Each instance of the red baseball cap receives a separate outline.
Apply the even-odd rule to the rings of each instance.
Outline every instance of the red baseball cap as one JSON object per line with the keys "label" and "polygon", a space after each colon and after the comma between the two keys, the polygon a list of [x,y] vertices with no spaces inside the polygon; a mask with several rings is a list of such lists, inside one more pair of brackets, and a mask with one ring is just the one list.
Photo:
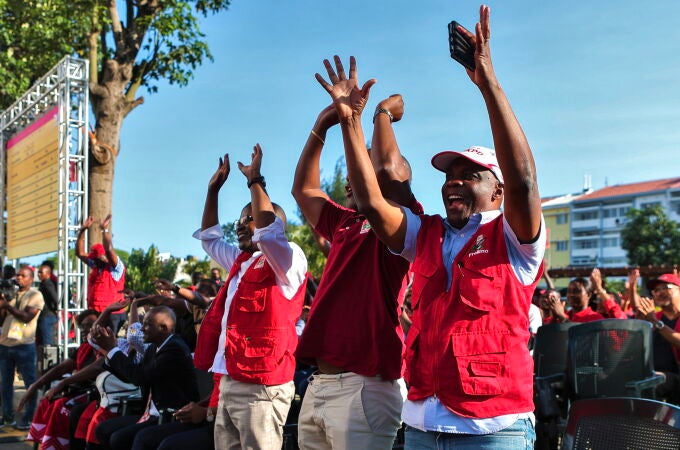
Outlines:
{"label": "red baseball cap", "polygon": [[669,283],[680,287],[680,277],[672,273],[662,275],[655,279],[651,280],[647,284],[647,289],[651,292],[658,284]]}
{"label": "red baseball cap", "polygon": [[491,171],[502,184],[503,178],[496,156],[495,150],[489,148],[478,146],[474,146],[462,151],[443,151],[433,156],[431,163],[438,171],[446,172],[454,161],[459,158],[463,157]]}
{"label": "red baseball cap", "polygon": [[100,243],[95,243],[90,247],[90,251],[88,255],[89,260],[90,259],[98,259],[103,256],[105,255],[105,251],[104,246]]}

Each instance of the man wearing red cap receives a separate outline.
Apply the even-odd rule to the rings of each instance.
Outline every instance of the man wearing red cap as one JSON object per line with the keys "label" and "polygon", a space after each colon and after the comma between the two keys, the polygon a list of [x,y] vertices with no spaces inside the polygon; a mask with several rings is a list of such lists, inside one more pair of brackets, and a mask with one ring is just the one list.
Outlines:
{"label": "man wearing red cap", "polygon": [[[493,70],[489,47],[490,31],[488,6],[482,6],[474,35],[461,28],[475,49],[475,70],[468,70],[468,75],[481,92],[489,115],[496,152],[485,147],[472,147],[464,151],[439,153],[432,158],[433,166],[447,174],[441,190],[447,217],[418,215],[387,201],[382,195],[365,147],[360,118],[374,79],[359,87],[355,60],[351,58],[348,79],[339,58],[335,59],[336,71],[325,61],[331,84],[317,74],[317,79],[331,96],[339,116],[343,135],[349,177],[359,209],[368,219],[375,233],[394,251],[413,263],[414,278],[412,289],[413,322],[405,343],[406,376],[410,391],[401,416],[406,424],[406,448],[534,448],[532,381],[533,364],[527,348],[529,336],[528,310],[532,293],[541,274],[546,241],[534,162],[530,147]],[[499,211],[504,198],[504,212]]]}
{"label": "man wearing red cap", "polygon": [[[84,237],[86,231],[94,222],[94,218],[90,216],[84,222],[78,233],[76,244],[76,256],[92,269],[88,279],[87,308],[101,312],[112,303],[124,300],[122,292],[125,284],[125,267],[123,262],[117,255],[114,249],[109,228],[112,216],[110,214],[99,223],[102,234],[102,244],[96,243],[91,246],[89,253],[85,253]],[[111,320],[115,332],[125,317],[125,312],[117,314],[111,314]]]}
{"label": "man wearing red cap", "polygon": [[[654,326],[655,330],[653,337],[653,351],[655,370],[664,373],[666,381],[656,389],[657,397],[675,404],[680,404],[680,376],[678,372],[680,361],[680,277],[673,273],[669,273],[647,282],[647,287],[653,299],[643,297],[638,300],[637,318],[649,321]],[[660,307],[661,311],[656,312],[656,307]]]}

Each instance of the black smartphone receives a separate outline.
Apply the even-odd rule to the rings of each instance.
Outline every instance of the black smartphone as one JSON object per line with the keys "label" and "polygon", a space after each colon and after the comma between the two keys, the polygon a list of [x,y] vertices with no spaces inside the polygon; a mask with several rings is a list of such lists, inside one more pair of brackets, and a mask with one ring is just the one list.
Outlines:
{"label": "black smartphone", "polygon": [[449,34],[449,46],[451,58],[455,60],[471,71],[475,71],[475,63],[474,58],[475,48],[472,42],[467,39],[457,28],[461,25],[457,22],[453,21],[448,24]]}

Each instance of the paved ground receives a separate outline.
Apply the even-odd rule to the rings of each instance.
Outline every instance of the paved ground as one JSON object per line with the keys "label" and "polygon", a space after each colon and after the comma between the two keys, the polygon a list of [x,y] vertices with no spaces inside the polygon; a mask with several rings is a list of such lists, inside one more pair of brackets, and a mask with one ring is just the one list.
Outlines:
{"label": "paved ground", "polygon": [[[24,450],[33,448],[33,444],[22,442],[24,439],[27,433],[26,431],[20,431],[11,426],[7,426],[0,428],[0,450]],[[22,379],[21,381],[18,376],[15,378],[14,389],[14,401],[15,407],[23,396],[25,392]]]}

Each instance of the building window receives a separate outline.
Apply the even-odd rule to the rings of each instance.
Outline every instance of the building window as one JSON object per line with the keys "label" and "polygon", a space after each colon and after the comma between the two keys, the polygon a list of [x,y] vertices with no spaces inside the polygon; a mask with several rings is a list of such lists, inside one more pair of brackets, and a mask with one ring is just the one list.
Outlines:
{"label": "building window", "polygon": [[609,238],[603,238],[602,243],[603,247],[619,247],[619,238],[617,237],[611,237]]}
{"label": "building window", "polygon": [[586,211],[588,212],[583,212],[575,213],[575,220],[588,220],[597,219],[598,217],[598,211]]}
{"label": "building window", "polygon": [[568,251],[568,241],[556,241],[555,244],[556,251]]}
{"label": "building window", "polygon": [[576,249],[588,249],[597,248],[598,246],[597,240],[582,240],[578,241],[575,241],[574,245]]}
{"label": "building window", "polygon": [[560,213],[562,214],[558,214],[555,216],[557,225],[558,224],[564,224],[568,223],[568,214],[566,213]]}

